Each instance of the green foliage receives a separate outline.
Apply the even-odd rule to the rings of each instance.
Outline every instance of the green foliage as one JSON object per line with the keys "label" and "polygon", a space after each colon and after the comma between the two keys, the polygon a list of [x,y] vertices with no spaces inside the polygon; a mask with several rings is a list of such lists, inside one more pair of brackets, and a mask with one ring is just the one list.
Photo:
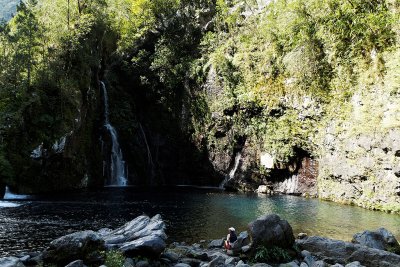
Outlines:
{"label": "green foliage", "polygon": [[[381,83],[386,71],[389,71],[392,90],[397,88],[392,69],[397,57],[395,51],[398,14],[398,7],[391,1],[367,1],[311,0],[273,1],[260,11],[254,1],[246,1],[240,5],[238,1],[222,1],[217,1],[217,11],[215,32],[205,34],[201,43],[201,58],[195,61],[193,70],[199,83],[212,82],[215,87],[221,88],[217,95],[208,94],[207,99],[211,113],[222,114],[235,105],[240,110],[233,117],[234,124],[231,128],[238,135],[242,134],[251,138],[256,136],[260,147],[274,155],[276,160],[285,164],[296,158],[296,151],[301,150],[313,155],[318,155],[318,131],[329,121],[338,116],[348,116],[348,103],[354,93],[364,86]],[[252,105],[259,107],[260,113],[252,114]],[[312,99],[313,103],[307,104],[308,99]],[[393,56],[386,59],[386,53]],[[218,141],[211,137],[213,144]],[[335,112],[340,108],[344,112]]]}
{"label": "green foliage", "polygon": [[[125,132],[120,135],[130,140],[137,127],[132,121],[135,116],[132,101],[142,105],[146,118],[157,122],[151,126],[157,129],[181,127],[197,146],[233,150],[235,140],[245,137],[253,141],[257,149],[269,152],[281,163],[287,163],[294,159],[298,150],[316,155],[316,139],[319,129],[335,119],[345,122],[351,112],[350,102],[355,92],[379,90],[386,91],[396,97],[399,93],[398,5],[396,1],[284,0],[271,1],[265,8],[259,9],[255,0],[240,1],[210,0],[105,0],[97,1],[29,0],[21,3],[14,18],[0,26],[0,135],[2,142],[0,157],[0,171],[3,177],[18,176],[18,168],[29,157],[30,151],[42,143],[45,149],[50,149],[55,140],[79,127],[80,110],[96,100],[96,80],[105,73],[116,86],[110,97],[114,112],[111,116]],[[352,130],[354,135],[364,131],[377,131],[375,123],[382,120],[381,103],[367,106],[379,111],[372,117],[374,122]],[[230,133],[222,141],[215,137],[216,125]],[[386,121],[385,129],[398,126],[398,120],[394,117]],[[119,95],[123,86],[127,87],[128,100]],[[126,77],[130,86],[119,84],[118,77]],[[214,114],[224,117],[218,125],[212,120]],[[363,108],[362,120],[369,116],[368,108]],[[83,143],[90,142],[90,133],[86,132]]]}
{"label": "green foliage", "polygon": [[146,36],[149,32],[161,29],[166,27],[166,23],[175,15],[180,4],[179,0],[119,0],[115,1],[107,1],[115,29],[119,32],[121,37],[119,45],[121,50],[123,51],[132,47],[142,38]]}
{"label": "green foliage", "polygon": [[269,248],[270,247],[261,246],[257,248],[254,256],[254,260],[257,262],[288,262],[292,259],[291,258],[287,251],[279,247],[274,246]]}
{"label": "green foliage", "polygon": [[[0,24],[0,115],[1,159],[0,166],[2,177],[10,185],[22,184],[28,187],[38,182],[42,177],[37,177],[37,171],[39,164],[30,161],[30,152],[42,143],[44,149],[51,151],[54,142],[74,130],[81,115],[79,110],[93,98],[93,90],[89,90],[95,73],[99,67],[103,53],[111,53],[115,48],[115,35],[112,31],[103,0],[84,4],[78,1],[38,1],[30,0],[21,2],[17,9],[17,14],[6,24]],[[113,37],[114,47],[108,41]],[[83,151],[89,143],[80,146]],[[57,181],[53,181],[56,187]],[[89,123],[85,126],[90,127]]]}
{"label": "green foliage", "polygon": [[116,250],[111,250],[105,253],[105,265],[109,267],[119,267],[123,266],[125,259],[124,255],[120,251]]}
{"label": "green foliage", "polygon": [[13,169],[10,163],[7,159],[4,154],[4,149],[2,148],[0,148],[0,175],[3,179],[3,181],[10,181],[12,178],[14,174],[13,171]]}

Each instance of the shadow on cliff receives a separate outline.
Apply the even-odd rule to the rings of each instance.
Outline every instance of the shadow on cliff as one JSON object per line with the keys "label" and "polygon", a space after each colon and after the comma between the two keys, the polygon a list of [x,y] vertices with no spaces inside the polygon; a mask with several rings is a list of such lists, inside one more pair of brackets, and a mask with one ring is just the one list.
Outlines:
{"label": "shadow on cliff", "polygon": [[[186,96],[184,85],[175,88],[174,92],[165,91],[161,82],[152,87],[142,84],[140,74],[123,68],[123,64],[118,63],[110,66],[110,71],[105,75],[110,87],[110,114],[111,120],[117,129],[122,150],[128,166],[128,179],[130,185],[183,185],[218,186],[223,178],[215,171],[209,159],[207,148],[198,148],[191,140],[192,128],[188,107],[190,99]],[[162,101],[167,97],[171,100],[166,104]],[[170,93],[172,96],[165,96]]]}

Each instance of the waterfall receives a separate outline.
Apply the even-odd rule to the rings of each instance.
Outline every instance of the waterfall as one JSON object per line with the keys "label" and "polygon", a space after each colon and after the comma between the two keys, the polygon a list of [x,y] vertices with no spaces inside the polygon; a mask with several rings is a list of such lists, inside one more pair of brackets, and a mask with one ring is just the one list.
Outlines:
{"label": "waterfall", "polygon": [[23,195],[15,194],[11,192],[8,186],[5,187],[5,192],[4,199],[7,200],[22,200],[29,199],[30,196],[28,195]]}
{"label": "waterfall", "polygon": [[147,151],[148,165],[148,166],[150,169],[150,181],[152,185],[153,183],[153,179],[155,175],[155,170],[153,161],[151,152],[147,139],[146,135],[141,123],[139,123],[139,127],[141,131]]}
{"label": "waterfall", "polygon": [[[107,172],[110,176],[107,182],[107,185],[116,186],[127,186],[127,169],[125,161],[123,159],[122,151],[119,144],[118,140],[118,136],[116,131],[114,127],[110,124],[109,119],[109,113],[108,96],[106,87],[104,82],[100,82],[103,93],[104,103],[104,126],[111,138],[110,166],[109,165],[110,172]],[[103,174],[107,168],[103,167]],[[103,162],[103,165],[107,165],[107,164]]]}
{"label": "waterfall", "polygon": [[230,180],[234,178],[236,172],[239,166],[241,158],[241,156],[240,152],[236,154],[235,158],[235,162],[233,167],[229,173],[229,175],[227,175],[220,185],[220,188],[224,188],[225,184]]}

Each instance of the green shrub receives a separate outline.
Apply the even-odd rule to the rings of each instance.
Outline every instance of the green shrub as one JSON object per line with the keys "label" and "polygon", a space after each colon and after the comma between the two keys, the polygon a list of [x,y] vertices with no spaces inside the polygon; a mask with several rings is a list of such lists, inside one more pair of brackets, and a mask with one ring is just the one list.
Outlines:
{"label": "green shrub", "polygon": [[115,250],[111,250],[106,253],[106,257],[105,264],[107,267],[119,267],[123,266],[125,259],[124,254],[123,256],[122,252]]}
{"label": "green shrub", "polygon": [[269,247],[262,246],[258,247],[255,254],[254,259],[257,262],[287,262],[291,260],[289,253],[285,250],[279,247],[274,246],[270,247]]}

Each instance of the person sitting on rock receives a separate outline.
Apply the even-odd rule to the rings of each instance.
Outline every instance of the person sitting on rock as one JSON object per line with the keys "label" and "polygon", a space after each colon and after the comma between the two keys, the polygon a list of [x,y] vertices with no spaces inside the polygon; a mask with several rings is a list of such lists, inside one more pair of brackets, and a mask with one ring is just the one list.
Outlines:
{"label": "person sitting on rock", "polygon": [[225,240],[224,247],[225,249],[230,250],[233,244],[237,239],[237,236],[235,232],[235,228],[231,227],[227,230],[229,230],[229,234],[227,236],[227,240]]}

